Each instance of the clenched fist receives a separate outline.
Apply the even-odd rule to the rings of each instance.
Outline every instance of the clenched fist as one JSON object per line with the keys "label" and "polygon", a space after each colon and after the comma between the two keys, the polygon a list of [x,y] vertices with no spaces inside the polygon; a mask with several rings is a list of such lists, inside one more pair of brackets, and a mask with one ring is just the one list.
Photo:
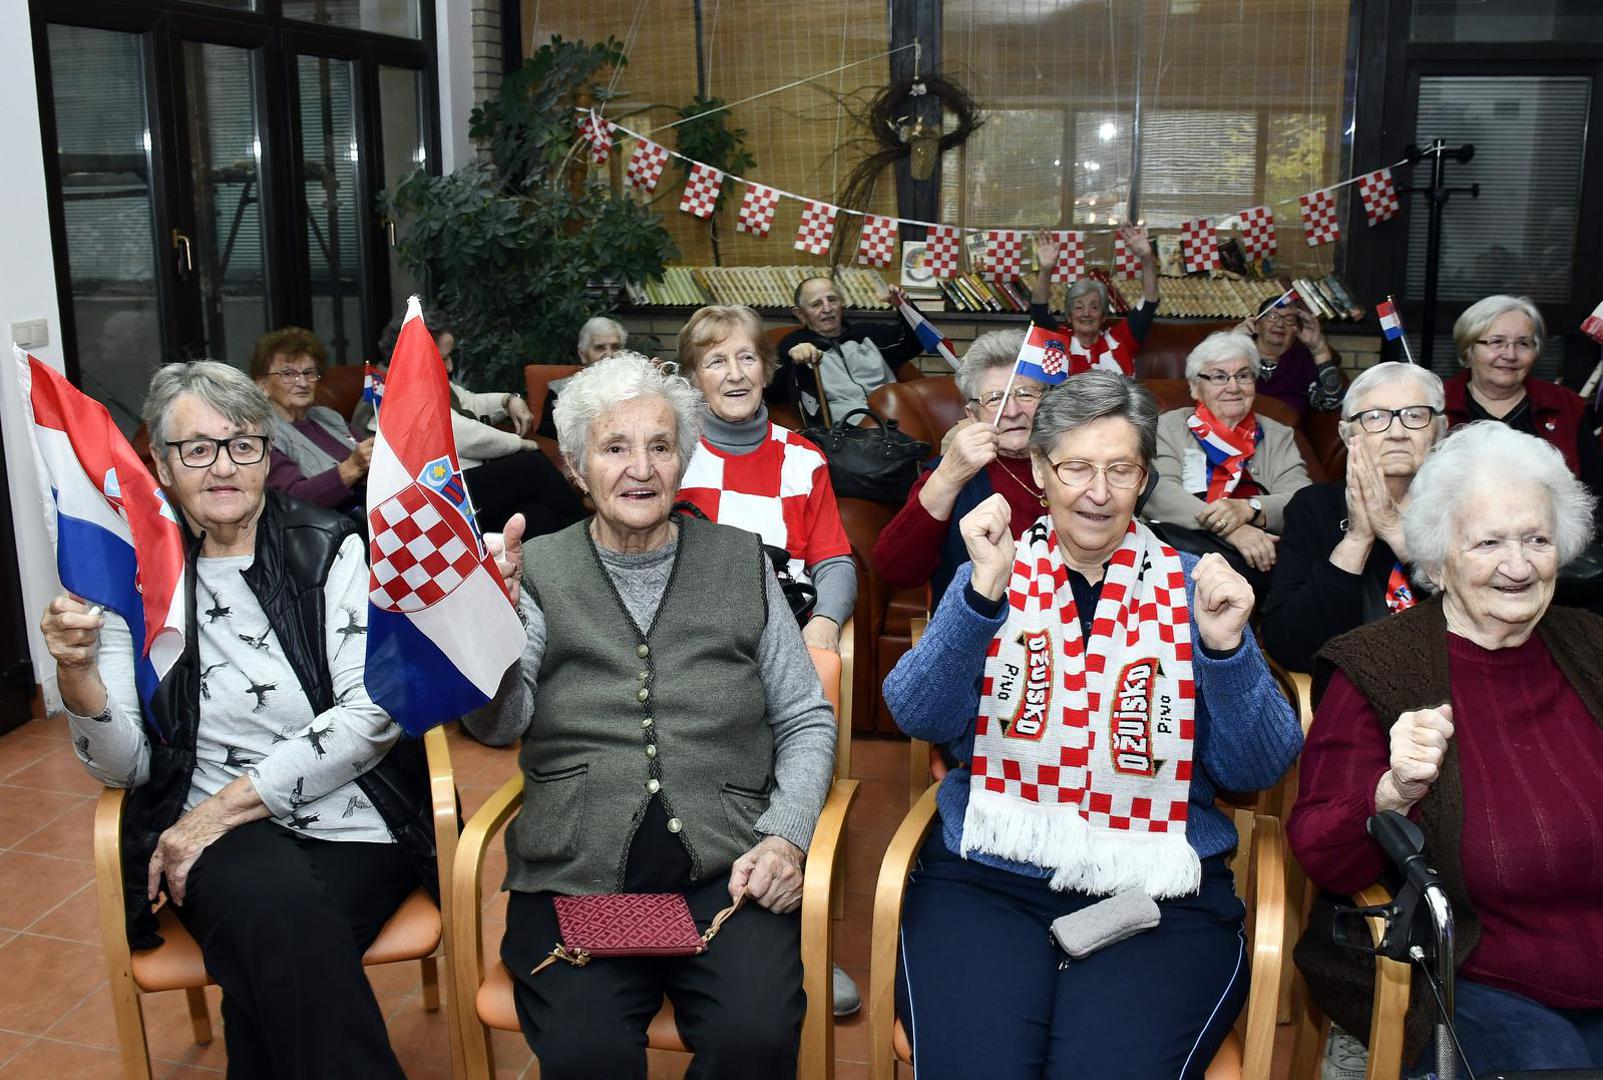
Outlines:
{"label": "clenched fist", "polygon": [[1226,653],[1231,652],[1239,646],[1254,604],[1253,592],[1246,580],[1218,553],[1209,553],[1200,558],[1193,571],[1194,596],[1192,613],[1203,644],[1211,651]]}
{"label": "clenched fist", "polygon": [[1011,529],[1011,509],[1004,495],[995,492],[961,519],[959,530],[973,565],[971,586],[981,595],[993,600],[1001,598],[1011,574],[1014,561],[1015,544]]}
{"label": "clenched fist", "polygon": [[1409,711],[1400,715],[1390,731],[1390,769],[1376,785],[1376,811],[1390,809],[1405,813],[1425,796],[1437,780],[1454,732],[1451,703],[1434,708]]}

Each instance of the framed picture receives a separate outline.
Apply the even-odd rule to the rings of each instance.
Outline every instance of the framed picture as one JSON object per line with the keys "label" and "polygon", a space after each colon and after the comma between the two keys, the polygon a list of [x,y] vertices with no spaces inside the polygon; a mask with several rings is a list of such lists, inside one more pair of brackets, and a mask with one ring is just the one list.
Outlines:
{"label": "framed picture", "polygon": [[917,298],[938,298],[941,294],[933,274],[927,264],[926,257],[927,244],[921,240],[902,243],[900,274],[900,286],[911,296]]}

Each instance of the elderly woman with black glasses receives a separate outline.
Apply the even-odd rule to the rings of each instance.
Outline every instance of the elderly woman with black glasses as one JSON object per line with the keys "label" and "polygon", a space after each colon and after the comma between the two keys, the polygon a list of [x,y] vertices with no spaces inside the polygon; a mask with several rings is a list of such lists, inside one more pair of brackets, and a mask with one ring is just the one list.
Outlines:
{"label": "elderly woman with black glasses", "polygon": [[1220,332],[1209,335],[1187,358],[1186,373],[1196,407],[1171,411],[1158,418],[1155,466],[1158,477],[1142,516],[1159,524],[1166,539],[1182,549],[1200,553],[1219,551],[1250,579],[1259,594],[1267,587],[1267,573],[1274,566],[1285,506],[1294,494],[1310,483],[1292,428],[1253,413],[1260,363],[1253,340],[1240,333]]}
{"label": "elderly woman with black glasses", "polygon": [[1033,379],[1015,379],[1010,395],[1003,396],[1024,335],[1023,330],[991,331],[976,338],[965,354],[955,380],[966,401],[969,420],[951,438],[947,451],[929,463],[914,485],[903,508],[881,532],[872,555],[875,571],[892,586],[911,588],[930,583],[934,601],[939,601],[958,566],[969,559],[957,525],[962,517],[993,494],[1000,494],[1009,504],[1017,533],[1039,514],[1042,493],[1030,470],[1029,439],[1035,410],[1047,388]]}
{"label": "elderly woman with black glasses", "polygon": [[[993,494],[963,518],[959,531],[973,561],[958,571],[919,644],[899,661],[884,684],[884,697],[901,729],[915,737],[941,742],[962,762],[944,777],[937,797],[940,826],[930,832],[904,897],[898,1001],[919,1077],[1200,1077],[1246,999],[1243,913],[1225,860],[1238,840],[1228,817],[1212,805],[1216,788],[1250,792],[1276,783],[1300,749],[1301,733],[1247,627],[1253,592],[1221,557],[1179,554],[1133,517],[1156,443],[1157,406],[1148,390],[1118,374],[1094,370],[1069,379],[1042,399],[1030,438],[1031,468],[1046,503],[1017,541],[1009,502]],[[1128,889],[1146,893],[1161,910],[1157,925],[1068,965],[1047,931],[1054,921]]]}
{"label": "elderly woman with black glasses", "polygon": [[1464,370],[1445,384],[1445,407],[1449,428],[1478,420],[1495,420],[1552,444],[1563,456],[1566,464],[1594,493],[1603,490],[1603,447],[1598,438],[1599,422],[1594,410],[1575,392],[1559,385],[1529,377],[1541,350],[1546,324],[1537,306],[1528,298],[1493,294],[1468,307],[1453,325],[1454,344]]}
{"label": "elderly woman with black glasses", "polygon": [[185,599],[192,623],[185,652],[144,703],[135,685],[137,643],[123,620],[64,594],[51,601],[42,623],[77,755],[91,775],[109,787],[128,788],[121,828],[128,941],[136,950],[160,943],[151,906],[163,892],[200,947],[207,971],[220,984],[230,1071],[243,1075],[401,1077],[361,956],[405,897],[422,884],[437,892],[426,772],[421,749],[367,696],[363,631],[369,586],[365,547],[348,517],[295,500],[266,487],[273,407],[248,376],[225,364],[203,361],[165,366],[154,375],[144,409],[158,477],[190,536]]}
{"label": "elderly woman with black glasses", "polygon": [[1401,524],[1414,476],[1447,429],[1443,411],[1443,381],[1430,370],[1412,364],[1391,362],[1374,365],[1354,380],[1345,397],[1340,432],[1348,451],[1345,480],[1302,488],[1285,508],[1285,523],[1262,625],[1264,647],[1285,668],[1310,673],[1316,653],[1326,642],[1357,627],[1413,606],[1419,597]]}

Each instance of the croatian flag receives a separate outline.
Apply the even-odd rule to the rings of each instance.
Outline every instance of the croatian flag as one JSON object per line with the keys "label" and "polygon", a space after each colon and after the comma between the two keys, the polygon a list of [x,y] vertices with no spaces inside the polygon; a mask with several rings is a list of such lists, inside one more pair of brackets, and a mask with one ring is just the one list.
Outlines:
{"label": "croatian flag", "polygon": [[1379,319],[1380,325],[1386,340],[1393,340],[1403,337],[1405,332],[1402,321],[1392,300],[1388,299],[1376,304],[1376,313]]}
{"label": "croatian flag", "polygon": [[1285,291],[1270,308],[1274,309],[1287,308],[1304,303],[1294,285]]}
{"label": "croatian flag", "polygon": [[1582,332],[1603,344],[1603,303],[1600,303],[1584,321],[1581,325]]}
{"label": "croatian flag", "polygon": [[57,370],[16,348],[21,400],[31,416],[30,433],[41,488],[49,490],[53,499],[45,508],[45,523],[55,547],[60,580],[66,589],[88,603],[99,605],[122,616],[139,648],[136,658],[136,686],[144,704],[147,723],[151,723],[148,705],[157,685],[183,653],[187,628],[185,542],[181,527],[156,482],[100,403],[79,392]]}
{"label": "croatian flag", "polygon": [[1016,375],[1048,384],[1059,384],[1070,375],[1069,350],[1071,341],[1067,336],[1036,326],[1032,323],[1017,358],[1016,365]]}
{"label": "croatian flag", "polygon": [[365,367],[362,400],[372,406],[376,415],[381,404],[385,389],[385,383],[384,376],[374,364],[366,362]]}
{"label": "croatian flag", "polygon": [[506,670],[522,653],[527,637],[479,532],[454,447],[446,370],[413,296],[390,363],[386,389],[405,405],[380,417],[367,480],[368,518],[370,529],[370,597],[365,680],[369,696],[414,736],[489,702]]}
{"label": "croatian flag", "polygon": [[959,363],[953,344],[950,339],[941,334],[911,303],[904,299],[898,305],[898,309],[903,318],[914,330],[925,351],[937,353],[947,361],[954,371],[958,369]]}

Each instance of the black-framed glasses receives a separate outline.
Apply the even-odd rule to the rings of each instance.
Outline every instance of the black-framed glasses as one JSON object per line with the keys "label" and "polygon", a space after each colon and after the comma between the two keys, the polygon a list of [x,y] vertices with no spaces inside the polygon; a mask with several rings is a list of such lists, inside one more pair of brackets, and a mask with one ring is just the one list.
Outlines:
{"label": "black-framed glasses", "polygon": [[1093,483],[1098,475],[1105,475],[1109,486],[1125,490],[1141,487],[1145,480],[1148,471],[1142,466],[1133,462],[1117,461],[1104,466],[1081,459],[1069,459],[1059,462],[1053,462],[1048,458],[1048,462],[1060,482],[1066,487],[1083,488]]}
{"label": "black-framed glasses", "polygon": [[1219,387],[1223,387],[1232,381],[1243,386],[1252,385],[1257,377],[1250,368],[1245,368],[1233,373],[1228,373],[1215,371],[1206,373],[1199,373],[1197,378]]}
{"label": "black-framed glasses", "polygon": [[229,458],[237,467],[258,464],[266,457],[269,440],[266,435],[236,435],[225,439],[202,437],[183,440],[174,445],[180,464],[192,468],[207,468],[215,462],[220,452],[226,449]]}
{"label": "black-framed glasses", "polygon": [[[1009,395],[1015,404],[1024,405],[1037,402],[1044,396],[1045,389],[1036,387],[1019,386],[1013,389]],[[1001,390],[988,392],[983,398],[970,398],[969,402],[987,411],[995,410],[1005,398]]]}
{"label": "black-framed glasses", "polygon": [[294,370],[287,369],[269,372],[270,375],[286,385],[292,385],[298,382],[316,383],[322,378],[322,371],[316,367]]}
{"label": "black-framed glasses", "polygon": [[1364,431],[1377,434],[1387,432],[1395,420],[1400,420],[1405,428],[1415,430],[1426,428],[1442,411],[1426,405],[1415,405],[1392,410],[1377,408],[1360,411],[1351,418],[1357,421]]}

